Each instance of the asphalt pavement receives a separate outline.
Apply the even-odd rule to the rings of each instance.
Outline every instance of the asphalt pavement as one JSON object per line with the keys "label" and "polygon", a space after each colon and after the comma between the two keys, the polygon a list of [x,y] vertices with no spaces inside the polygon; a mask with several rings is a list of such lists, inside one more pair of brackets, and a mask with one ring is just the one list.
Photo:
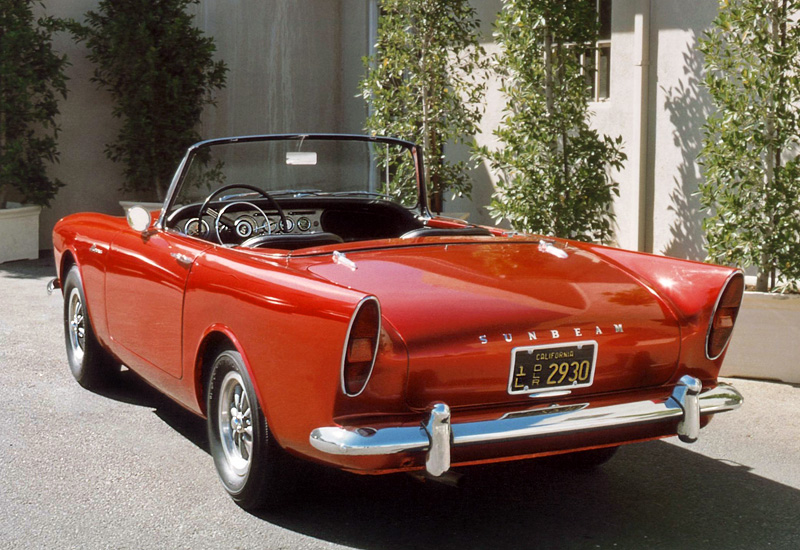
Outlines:
{"label": "asphalt pavement", "polygon": [[84,391],[70,376],[64,350],[61,295],[47,296],[44,285],[55,274],[50,258],[0,264],[0,456],[0,548],[93,548],[448,549],[726,549],[800,549],[800,387],[760,381],[729,379],[746,397],[741,410],[717,416],[693,446],[681,443],[675,438],[623,447],[612,461],[596,472],[566,472],[533,461],[464,469],[460,488],[419,481],[408,476],[362,477],[326,470],[311,473],[284,508],[254,516],[229,501],[216,477],[202,421],[161,396],[130,372],[123,373],[122,384],[101,394]]}

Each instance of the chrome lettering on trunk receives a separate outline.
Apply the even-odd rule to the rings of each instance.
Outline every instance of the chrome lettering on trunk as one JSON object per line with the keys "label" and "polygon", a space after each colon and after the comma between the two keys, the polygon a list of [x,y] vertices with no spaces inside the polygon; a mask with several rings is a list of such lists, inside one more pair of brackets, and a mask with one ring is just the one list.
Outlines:
{"label": "chrome lettering on trunk", "polygon": [[[565,329],[551,329],[542,331],[527,331],[527,336],[530,341],[539,340],[542,333],[546,336],[549,332],[550,339],[555,340],[563,338],[560,330],[563,331]],[[478,339],[481,345],[487,344],[492,340],[501,338],[506,342],[511,343],[514,337],[512,332],[502,332],[498,337],[494,338],[487,334],[479,335]],[[584,334],[583,330],[592,330],[585,327],[575,327],[571,329],[576,337],[582,337]],[[624,333],[624,327],[622,323],[613,323],[614,333]],[[604,331],[599,325],[595,325],[595,335],[603,335]]]}

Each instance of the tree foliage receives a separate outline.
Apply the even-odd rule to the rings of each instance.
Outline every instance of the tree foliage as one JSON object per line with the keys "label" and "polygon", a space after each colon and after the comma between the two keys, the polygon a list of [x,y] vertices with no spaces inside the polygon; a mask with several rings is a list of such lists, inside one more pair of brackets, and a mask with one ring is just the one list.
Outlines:
{"label": "tree foliage", "polygon": [[[366,129],[374,134],[398,137],[423,144],[429,191],[439,195],[448,190],[457,195],[470,195],[471,185],[464,162],[452,162],[446,159],[445,146],[448,142],[464,142],[476,133],[481,114],[487,64],[484,51],[479,43],[479,22],[468,0],[416,0],[382,0],[375,54],[365,60],[368,72],[361,84],[362,94],[371,107]],[[390,189],[396,195],[411,193],[414,189]]]}
{"label": "tree foliage", "polygon": [[64,183],[47,177],[47,164],[58,161],[57,140],[59,128],[56,120],[59,113],[58,100],[67,96],[65,69],[68,63],[66,56],[53,52],[52,34],[63,27],[61,21],[51,17],[34,18],[33,8],[36,3],[32,0],[0,0],[0,208],[4,207],[7,194],[15,190],[25,202],[46,206]]}
{"label": "tree foliage", "polygon": [[800,13],[800,0],[730,0],[722,3],[717,17],[701,43],[701,50],[705,55],[705,83],[716,110],[707,120],[700,159],[706,179],[700,187],[700,200],[708,214],[704,222],[710,259],[716,262],[741,266],[758,266],[758,290],[765,290],[776,285],[778,278],[797,281],[800,277],[800,162],[798,143],[800,136],[800,31],[792,14]]}
{"label": "tree foliage", "polygon": [[611,205],[619,187],[609,175],[609,169],[620,169],[626,157],[621,148],[621,137],[601,136],[589,126],[589,107],[590,84],[581,54],[593,55],[598,31],[598,21],[594,2],[585,0],[507,0],[496,24],[495,38],[502,49],[495,59],[507,102],[501,126],[494,132],[502,144],[499,150],[482,149],[498,179],[490,211],[499,220],[505,218],[514,229],[586,240],[608,241],[613,234]]}
{"label": "tree foliage", "polygon": [[107,146],[106,153],[111,160],[125,163],[123,190],[150,194],[153,199],[163,200],[174,170],[187,147],[200,139],[197,126],[205,106],[214,103],[213,92],[224,87],[227,68],[223,61],[214,61],[215,46],[213,40],[193,25],[193,17],[186,9],[200,0],[101,0],[97,10],[86,13],[86,24],[74,27],[76,38],[85,41],[90,50],[89,59],[96,64],[93,81],[110,92],[115,104],[112,115],[122,120],[122,126],[115,141]]}

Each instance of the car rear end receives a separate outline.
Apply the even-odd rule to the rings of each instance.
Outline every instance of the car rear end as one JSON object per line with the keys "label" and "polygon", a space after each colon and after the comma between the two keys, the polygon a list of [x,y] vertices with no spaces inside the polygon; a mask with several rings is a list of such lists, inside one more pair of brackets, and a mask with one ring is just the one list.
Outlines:
{"label": "car rear end", "polygon": [[[315,428],[308,438],[319,459],[357,472],[372,473],[422,468],[439,476],[453,465],[473,464],[590,449],[676,435],[692,442],[712,414],[739,407],[742,396],[733,388],[715,381],[740,303],[743,279],[739,271],[689,262],[660,261],[642,277],[619,261],[600,255],[606,250],[560,241],[486,238],[376,251],[354,251],[348,254],[356,270],[318,258],[308,269],[316,275],[370,293],[369,307],[354,314],[342,359],[342,384],[332,424]],[[677,276],[693,276],[697,284]]]}

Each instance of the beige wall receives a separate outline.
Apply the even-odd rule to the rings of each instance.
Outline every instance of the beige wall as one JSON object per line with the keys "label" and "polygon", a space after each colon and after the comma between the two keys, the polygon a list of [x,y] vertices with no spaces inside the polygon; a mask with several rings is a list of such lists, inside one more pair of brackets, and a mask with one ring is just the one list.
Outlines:
{"label": "beige wall", "polygon": [[710,108],[709,101],[701,86],[702,58],[697,49],[697,39],[715,18],[717,3],[713,0],[614,0],[612,20],[612,75],[610,100],[594,104],[594,124],[601,132],[611,135],[622,135],[629,158],[624,169],[618,176],[621,194],[615,204],[618,244],[623,247],[702,261],[707,256],[703,246],[702,213],[695,194],[702,177],[696,161],[702,138],[702,126]]}
{"label": "beige wall", "polygon": [[697,50],[698,40],[716,17],[717,3],[712,0],[672,0],[668,2],[652,0],[652,21],[656,32],[651,34],[651,59],[655,60],[652,75],[654,85],[650,89],[650,109],[655,123],[651,131],[648,152],[650,157],[651,207],[647,217],[652,219],[651,251],[677,257],[701,260],[706,258],[703,242],[702,219],[699,202],[694,195],[703,177],[696,162],[703,136],[702,127],[711,108],[710,99],[702,88],[702,56]]}
{"label": "beige wall", "polygon": [[[368,51],[368,0],[262,0],[244,3],[236,0],[203,0],[195,9],[197,25],[216,40],[218,58],[225,60],[229,67],[227,87],[217,94],[218,107],[206,109],[200,133],[205,138],[254,133],[301,132],[361,132],[365,115],[364,101],[355,97],[362,72],[362,58]],[[67,34],[57,37],[56,48],[69,56],[69,98],[61,103],[60,163],[49,172],[67,184],[41,216],[40,247],[51,248],[51,228],[60,217],[77,211],[97,211],[122,215],[118,200],[125,198],[119,191],[122,168],[105,159],[104,145],[114,139],[119,124],[111,115],[112,106],[108,94],[89,82],[93,68],[86,58],[86,46],[75,44]],[[51,15],[82,20],[84,12],[96,9],[100,0],[46,0],[46,11]]]}
{"label": "beige wall", "polygon": [[[69,94],[67,100],[60,103],[60,115],[61,132],[59,139],[60,162],[50,170],[50,175],[59,179],[66,184],[51,203],[51,208],[43,209],[40,220],[40,248],[52,248],[50,233],[55,222],[61,217],[70,213],[82,211],[114,212],[119,209],[117,190],[120,186],[121,170],[105,158],[104,152],[105,144],[113,139],[117,126],[111,115],[112,106],[107,94],[98,92],[89,80],[92,75],[92,67],[85,58],[85,47],[75,44],[66,32],[57,37],[55,45],[58,50],[67,54],[72,65],[67,69]],[[96,0],[51,0],[45,5],[48,15],[82,20],[82,14],[96,7]]]}

